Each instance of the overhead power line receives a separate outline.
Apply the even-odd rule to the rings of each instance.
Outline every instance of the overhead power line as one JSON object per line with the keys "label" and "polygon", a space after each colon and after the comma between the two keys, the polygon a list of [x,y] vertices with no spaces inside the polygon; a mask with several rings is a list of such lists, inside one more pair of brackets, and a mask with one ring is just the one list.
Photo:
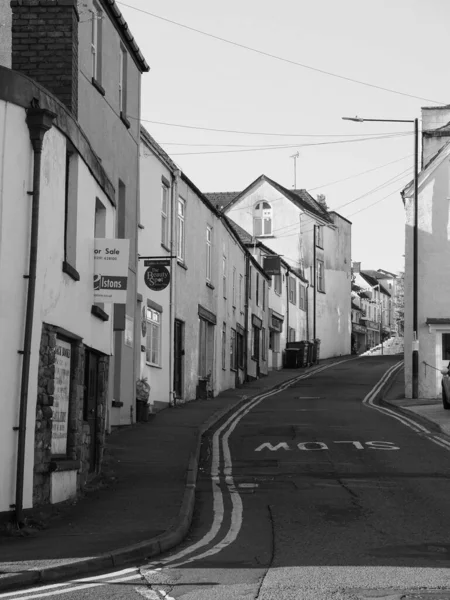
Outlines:
{"label": "overhead power line", "polygon": [[224,133],[248,135],[270,136],[283,137],[357,137],[361,135],[371,136],[386,135],[394,133],[409,133],[408,131],[402,132],[393,132],[391,131],[375,133],[343,134],[321,134],[289,133],[267,132],[260,132],[240,130],[231,130],[227,129],[206,127],[152,120],[134,117],[127,115],[127,118],[132,119],[139,120],[143,122],[172,127],[182,128],[205,131]]}
{"label": "overhead power line", "polygon": [[352,78],[304,64],[294,60],[286,58],[233,41],[198,29],[144,10],[122,2],[116,3],[137,11],[168,23],[236,47],[283,62],[306,69],[336,78],[360,85],[407,97],[437,104],[445,104],[445,102],[438,101],[403,92]]}
{"label": "overhead power line", "polygon": [[333,141],[299,144],[272,145],[268,146],[257,146],[252,148],[248,148],[224,150],[199,151],[197,152],[179,152],[171,153],[171,156],[193,156],[219,154],[223,154],[249,152],[295,148],[300,148],[316,146],[350,143],[383,140],[407,136],[411,136],[413,132],[405,132],[400,134],[390,134],[374,137],[366,137],[355,139],[333,140]]}

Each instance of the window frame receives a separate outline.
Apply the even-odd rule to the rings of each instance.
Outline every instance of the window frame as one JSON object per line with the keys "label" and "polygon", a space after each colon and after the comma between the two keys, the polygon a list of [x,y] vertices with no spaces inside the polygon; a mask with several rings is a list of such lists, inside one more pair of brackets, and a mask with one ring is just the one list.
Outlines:
{"label": "window frame", "polygon": [[[185,262],[185,241],[186,219],[186,201],[179,195],[177,205],[177,260],[183,263]],[[182,209],[180,212],[180,208]]]}
{"label": "window frame", "polygon": [[290,303],[296,306],[297,304],[297,300],[296,279],[292,276],[289,275],[288,289],[289,297],[289,299],[288,297]]}
{"label": "window frame", "polygon": [[323,235],[323,225],[316,225],[316,246],[322,249],[324,248]]}
{"label": "window frame", "polygon": [[233,266],[232,281],[232,304],[233,308],[236,308],[236,268],[237,267]]}
{"label": "window frame", "polygon": [[127,52],[124,46],[120,43],[119,52],[119,112],[121,117],[125,117],[127,113]]}
{"label": "window frame", "polygon": [[237,333],[235,329],[231,328],[230,333],[230,370],[235,371],[237,371]]}
{"label": "window frame", "polygon": [[206,281],[211,284],[212,278],[212,227],[207,224],[206,231]]}
{"label": "window frame", "polygon": [[227,256],[223,254],[222,259],[222,263],[223,271],[222,275],[223,285],[223,298],[226,299],[227,297]]}
{"label": "window frame", "polygon": [[[161,244],[167,248],[169,247],[169,194],[170,188],[164,181],[161,184]],[[164,204],[166,204],[165,210],[164,208]]]}
{"label": "window frame", "polygon": [[[146,313],[146,323],[147,327],[146,336],[146,364],[150,366],[162,368],[162,312],[152,307],[147,306]],[[152,361],[153,355],[155,350],[153,346],[154,338],[154,333],[156,330],[158,334],[157,337],[158,346],[157,351],[157,361]],[[153,319],[153,313],[158,316],[158,320]]]}
{"label": "window frame", "polygon": [[94,0],[93,5],[91,10],[92,14],[91,33],[91,74],[94,81],[100,84],[102,76],[101,67],[102,26],[103,12],[99,5]]}
{"label": "window frame", "polygon": [[[253,206],[253,233],[254,237],[267,237],[273,235],[273,209],[271,204],[266,200],[260,200]],[[266,224],[269,224],[269,231],[266,231]]]}
{"label": "window frame", "polygon": [[226,346],[226,324],[227,323],[223,322],[222,327],[222,370],[226,370],[226,353],[227,355]]}
{"label": "window frame", "polygon": [[282,294],[282,274],[280,273],[279,275],[275,275],[273,276],[273,280],[274,290],[276,294],[281,296]]}
{"label": "window frame", "polygon": [[325,278],[324,261],[319,259],[317,259],[316,271],[317,285],[317,291],[324,293],[325,293]]}

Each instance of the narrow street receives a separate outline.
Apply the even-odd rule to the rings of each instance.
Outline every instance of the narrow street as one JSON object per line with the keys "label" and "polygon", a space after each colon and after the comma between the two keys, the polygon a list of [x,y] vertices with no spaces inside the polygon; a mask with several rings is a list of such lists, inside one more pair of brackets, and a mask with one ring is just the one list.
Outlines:
{"label": "narrow street", "polygon": [[353,600],[369,598],[401,599],[450,598],[450,482],[448,449],[434,442],[431,434],[406,420],[362,402],[390,367],[396,364],[394,357],[345,359],[310,376],[304,373],[289,387],[253,399],[217,426],[203,444],[195,519],[189,537],[181,547],[152,563],[101,578],[93,577],[87,582],[64,584],[0,595],[0,598],[22,600],[40,597],[93,599],[155,599],[214,600],[250,599],[273,600]]}

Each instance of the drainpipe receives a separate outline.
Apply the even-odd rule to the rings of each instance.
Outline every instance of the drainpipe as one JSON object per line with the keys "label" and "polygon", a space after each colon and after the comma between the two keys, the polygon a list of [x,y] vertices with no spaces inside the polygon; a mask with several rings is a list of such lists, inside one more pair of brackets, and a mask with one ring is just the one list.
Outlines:
{"label": "drainpipe", "polygon": [[309,290],[310,284],[308,283],[306,287],[305,301],[306,303],[306,340],[310,341],[309,340]]}
{"label": "drainpipe", "polygon": [[169,405],[176,407],[176,396],[174,388],[174,322],[176,311],[176,275],[177,257],[176,236],[176,223],[175,219],[178,194],[178,183],[181,172],[176,169],[172,174],[171,199],[171,242],[170,240],[171,256],[170,261],[171,275],[169,293]]}
{"label": "drainpipe", "polygon": [[313,285],[314,283],[313,292],[313,342],[316,338],[316,319],[317,297],[317,274],[316,269],[317,271],[316,248],[316,235],[317,227],[318,226],[314,225],[313,238]]}
{"label": "drainpipe", "polygon": [[56,114],[46,109],[40,109],[35,101],[27,111],[26,121],[29,131],[34,154],[33,167],[33,182],[31,224],[30,240],[29,273],[23,277],[28,280],[27,302],[26,307],[24,342],[23,350],[18,352],[23,355],[21,382],[19,416],[18,437],[17,466],[16,478],[15,521],[20,527],[23,523],[23,497],[26,439],[26,428],[29,382],[33,323],[36,282],[39,224],[40,184],[42,150],[45,133],[51,128]]}
{"label": "drainpipe", "polygon": [[248,374],[248,335],[249,329],[248,325],[249,309],[249,296],[250,284],[249,280],[250,274],[250,263],[249,252],[247,251],[245,255],[246,259],[246,264],[245,271],[246,269],[245,286],[245,307],[244,342],[244,382],[247,382]]}

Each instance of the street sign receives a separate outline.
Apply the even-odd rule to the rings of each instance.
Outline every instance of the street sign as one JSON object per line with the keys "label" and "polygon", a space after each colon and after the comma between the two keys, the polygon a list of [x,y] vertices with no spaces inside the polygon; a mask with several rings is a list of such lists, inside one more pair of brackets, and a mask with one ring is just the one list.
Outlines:
{"label": "street sign", "polygon": [[103,238],[96,238],[94,242],[94,303],[107,303],[126,304],[128,272],[129,254],[129,239]]}
{"label": "street sign", "polygon": [[170,266],[170,259],[168,258],[158,258],[156,259],[145,259],[144,262],[144,266],[147,267],[152,266],[156,264],[164,266]]}
{"label": "street sign", "polygon": [[144,274],[144,281],[147,286],[152,290],[156,291],[160,291],[164,289],[169,285],[170,281],[170,273],[167,268],[163,265],[159,263],[155,263],[148,267]]}

